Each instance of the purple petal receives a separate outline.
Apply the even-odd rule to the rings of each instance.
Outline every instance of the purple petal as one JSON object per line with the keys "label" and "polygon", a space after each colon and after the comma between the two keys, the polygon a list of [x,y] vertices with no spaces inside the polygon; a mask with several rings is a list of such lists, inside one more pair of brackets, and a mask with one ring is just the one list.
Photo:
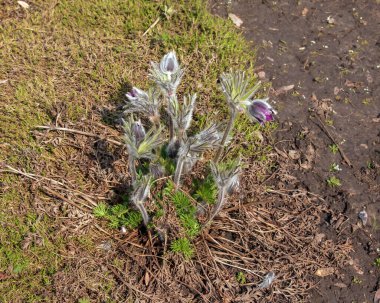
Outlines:
{"label": "purple petal", "polygon": [[178,64],[176,56],[174,52],[170,52],[164,56],[160,63],[160,69],[165,73],[174,73],[176,72],[178,68]]}
{"label": "purple petal", "polygon": [[275,111],[273,109],[266,101],[268,99],[256,99],[249,105],[248,110],[249,114],[253,117],[258,120],[258,122],[262,124],[269,121],[273,121],[274,119],[274,115]]}

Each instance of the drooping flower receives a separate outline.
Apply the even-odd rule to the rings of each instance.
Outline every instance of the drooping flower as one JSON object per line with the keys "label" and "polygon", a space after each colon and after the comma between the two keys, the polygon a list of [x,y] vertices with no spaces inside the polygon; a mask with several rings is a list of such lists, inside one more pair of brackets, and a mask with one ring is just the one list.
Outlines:
{"label": "drooping flower", "polygon": [[174,51],[172,51],[165,55],[159,63],[151,62],[150,76],[155,83],[162,89],[164,93],[167,97],[171,97],[175,95],[178,86],[181,80],[184,73],[179,64]]}
{"label": "drooping flower", "polygon": [[265,99],[256,99],[254,100],[248,105],[247,110],[249,116],[261,124],[263,124],[266,122],[272,121],[274,120],[274,116],[276,112],[267,101],[268,101],[269,97]]}
{"label": "drooping flower", "polygon": [[256,93],[259,88],[261,84],[260,82],[256,83],[253,87],[249,87],[249,82],[246,76],[244,71],[231,71],[228,73],[224,73],[221,75],[220,82],[223,92],[227,98],[227,102],[230,108],[234,110],[242,111],[249,103],[249,99]]}
{"label": "drooping flower", "polygon": [[160,98],[160,93],[159,89],[155,88],[151,88],[148,92],[146,92],[135,87],[133,87],[131,91],[125,94],[129,101],[125,106],[125,113],[132,113],[136,112],[141,113],[146,115],[152,123],[157,124],[159,123],[160,117],[159,110],[161,105]]}

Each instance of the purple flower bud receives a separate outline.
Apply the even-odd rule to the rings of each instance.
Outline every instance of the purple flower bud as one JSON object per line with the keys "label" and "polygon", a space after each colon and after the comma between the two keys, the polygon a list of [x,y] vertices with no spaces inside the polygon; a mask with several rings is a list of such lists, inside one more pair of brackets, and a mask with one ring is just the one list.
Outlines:
{"label": "purple flower bud", "polygon": [[135,139],[136,144],[137,146],[144,140],[146,133],[144,128],[140,121],[137,121],[132,124],[132,132]]}
{"label": "purple flower bud", "polygon": [[179,67],[179,65],[174,51],[171,51],[163,57],[160,63],[160,68],[163,73],[170,74],[176,73]]}
{"label": "purple flower bud", "polygon": [[267,103],[268,98],[264,99],[256,99],[251,102],[247,109],[251,117],[257,120],[260,124],[264,124],[266,122],[272,121],[274,120],[274,116],[276,112],[271,106],[269,103]]}
{"label": "purple flower bud", "polygon": [[135,87],[133,87],[131,91],[126,94],[126,96],[130,101],[134,101],[140,99],[149,99],[148,94],[146,92]]}

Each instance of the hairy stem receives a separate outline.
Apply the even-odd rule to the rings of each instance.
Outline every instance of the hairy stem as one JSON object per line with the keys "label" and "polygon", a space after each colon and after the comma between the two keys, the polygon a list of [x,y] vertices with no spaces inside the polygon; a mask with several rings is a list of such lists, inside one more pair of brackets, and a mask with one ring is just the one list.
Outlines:
{"label": "hairy stem", "polygon": [[173,122],[171,117],[169,117],[169,143],[174,137],[174,129]]}
{"label": "hairy stem", "polygon": [[236,109],[232,109],[230,119],[227,126],[222,139],[220,145],[214,158],[214,162],[217,163],[218,163],[221,157],[222,153],[224,149],[225,143],[232,128],[234,124],[235,118],[236,120],[237,113]]}
{"label": "hairy stem", "polygon": [[138,201],[136,204],[136,205],[140,212],[142,216],[143,220],[145,226],[147,226],[150,220],[150,218],[144,205],[143,206],[143,201]]}
{"label": "hairy stem", "polygon": [[218,214],[222,207],[225,201],[226,191],[226,190],[224,187],[220,189],[219,190],[217,202],[214,207],[213,211],[210,217],[206,223],[205,225],[209,224],[217,214]]}
{"label": "hairy stem", "polygon": [[[169,130],[169,143],[173,139],[175,135],[174,128],[174,123],[173,123],[171,115],[169,113],[169,126],[168,124]],[[172,112],[171,111],[170,93],[169,95],[168,93],[165,97],[168,107],[168,113]]]}
{"label": "hairy stem", "polygon": [[129,167],[130,175],[131,173],[132,183],[134,183],[137,179],[137,174],[135,164],[135,158],[133,156],[129,155],[128,159]]}
{"label": "hairy stem", "polygon": [[174,179],[174,182],[177,187],[179,186],[179,184],[183,168],[184,163],[183,158],[184,157],[179,157],[177,163]]}

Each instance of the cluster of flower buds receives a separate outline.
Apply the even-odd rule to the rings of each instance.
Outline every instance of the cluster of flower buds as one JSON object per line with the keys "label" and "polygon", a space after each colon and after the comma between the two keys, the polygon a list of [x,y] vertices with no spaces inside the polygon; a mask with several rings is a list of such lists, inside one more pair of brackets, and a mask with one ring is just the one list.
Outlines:
{"label": "cluster of flower buds", "polygon": [[[212,124],[195,135],[188,137],[187,132],[191,125],[197,94],[185,96],[182,102],[178,101],[177,90],[184,73],[177,59],[176,54],[172,51],[165,55],[159,63],[151,62],[150,77],[155,82],[155,87],[151,88],[147,92],[135,87],[126,95],[128,102],[125,108],[125,113],[131,115],[124,123],[125,142],[129,155],[129,168],[131,173],[134,189],[131,201],[142,214],[145,226],[150,220],[144,204],[149,195],[151,176],[158,178],[166,174],[161,165],[160,151],[163,144],[167,143],[166,150],[169,157],[176,160],[176,167],[174,177],[174,183],[179,187],[182,174],[190,171],[205,151],[217,149],[216,157],[210,166],[219,191],[218,200],[211,214],[209,221],[220,211],[226,199],[239,185],[239,176],[241,172],[240,160],[228,164],[218,163],[225,146],[229,140],[231,131],[235,120],[238,114],[244,112],[254,121],[263,124],[274,119],[275,111],[268,103],[268,99],[252,99],[260,86],[260,81],[252,86],[243,71],[223,73],[220,80],[222,90],[226,98],[227,104],[230,110],[230,120],[222,132],[221,125]],[[136,170],[136,160],[145,159],[150,161],[149,171],[150,176],[138,177]],[[164,139],[160,113],[163,106],[168,114],[169,140]],[[134,121],[132,113],[143,114],[153,126],[147,132],[140,120]]]}

